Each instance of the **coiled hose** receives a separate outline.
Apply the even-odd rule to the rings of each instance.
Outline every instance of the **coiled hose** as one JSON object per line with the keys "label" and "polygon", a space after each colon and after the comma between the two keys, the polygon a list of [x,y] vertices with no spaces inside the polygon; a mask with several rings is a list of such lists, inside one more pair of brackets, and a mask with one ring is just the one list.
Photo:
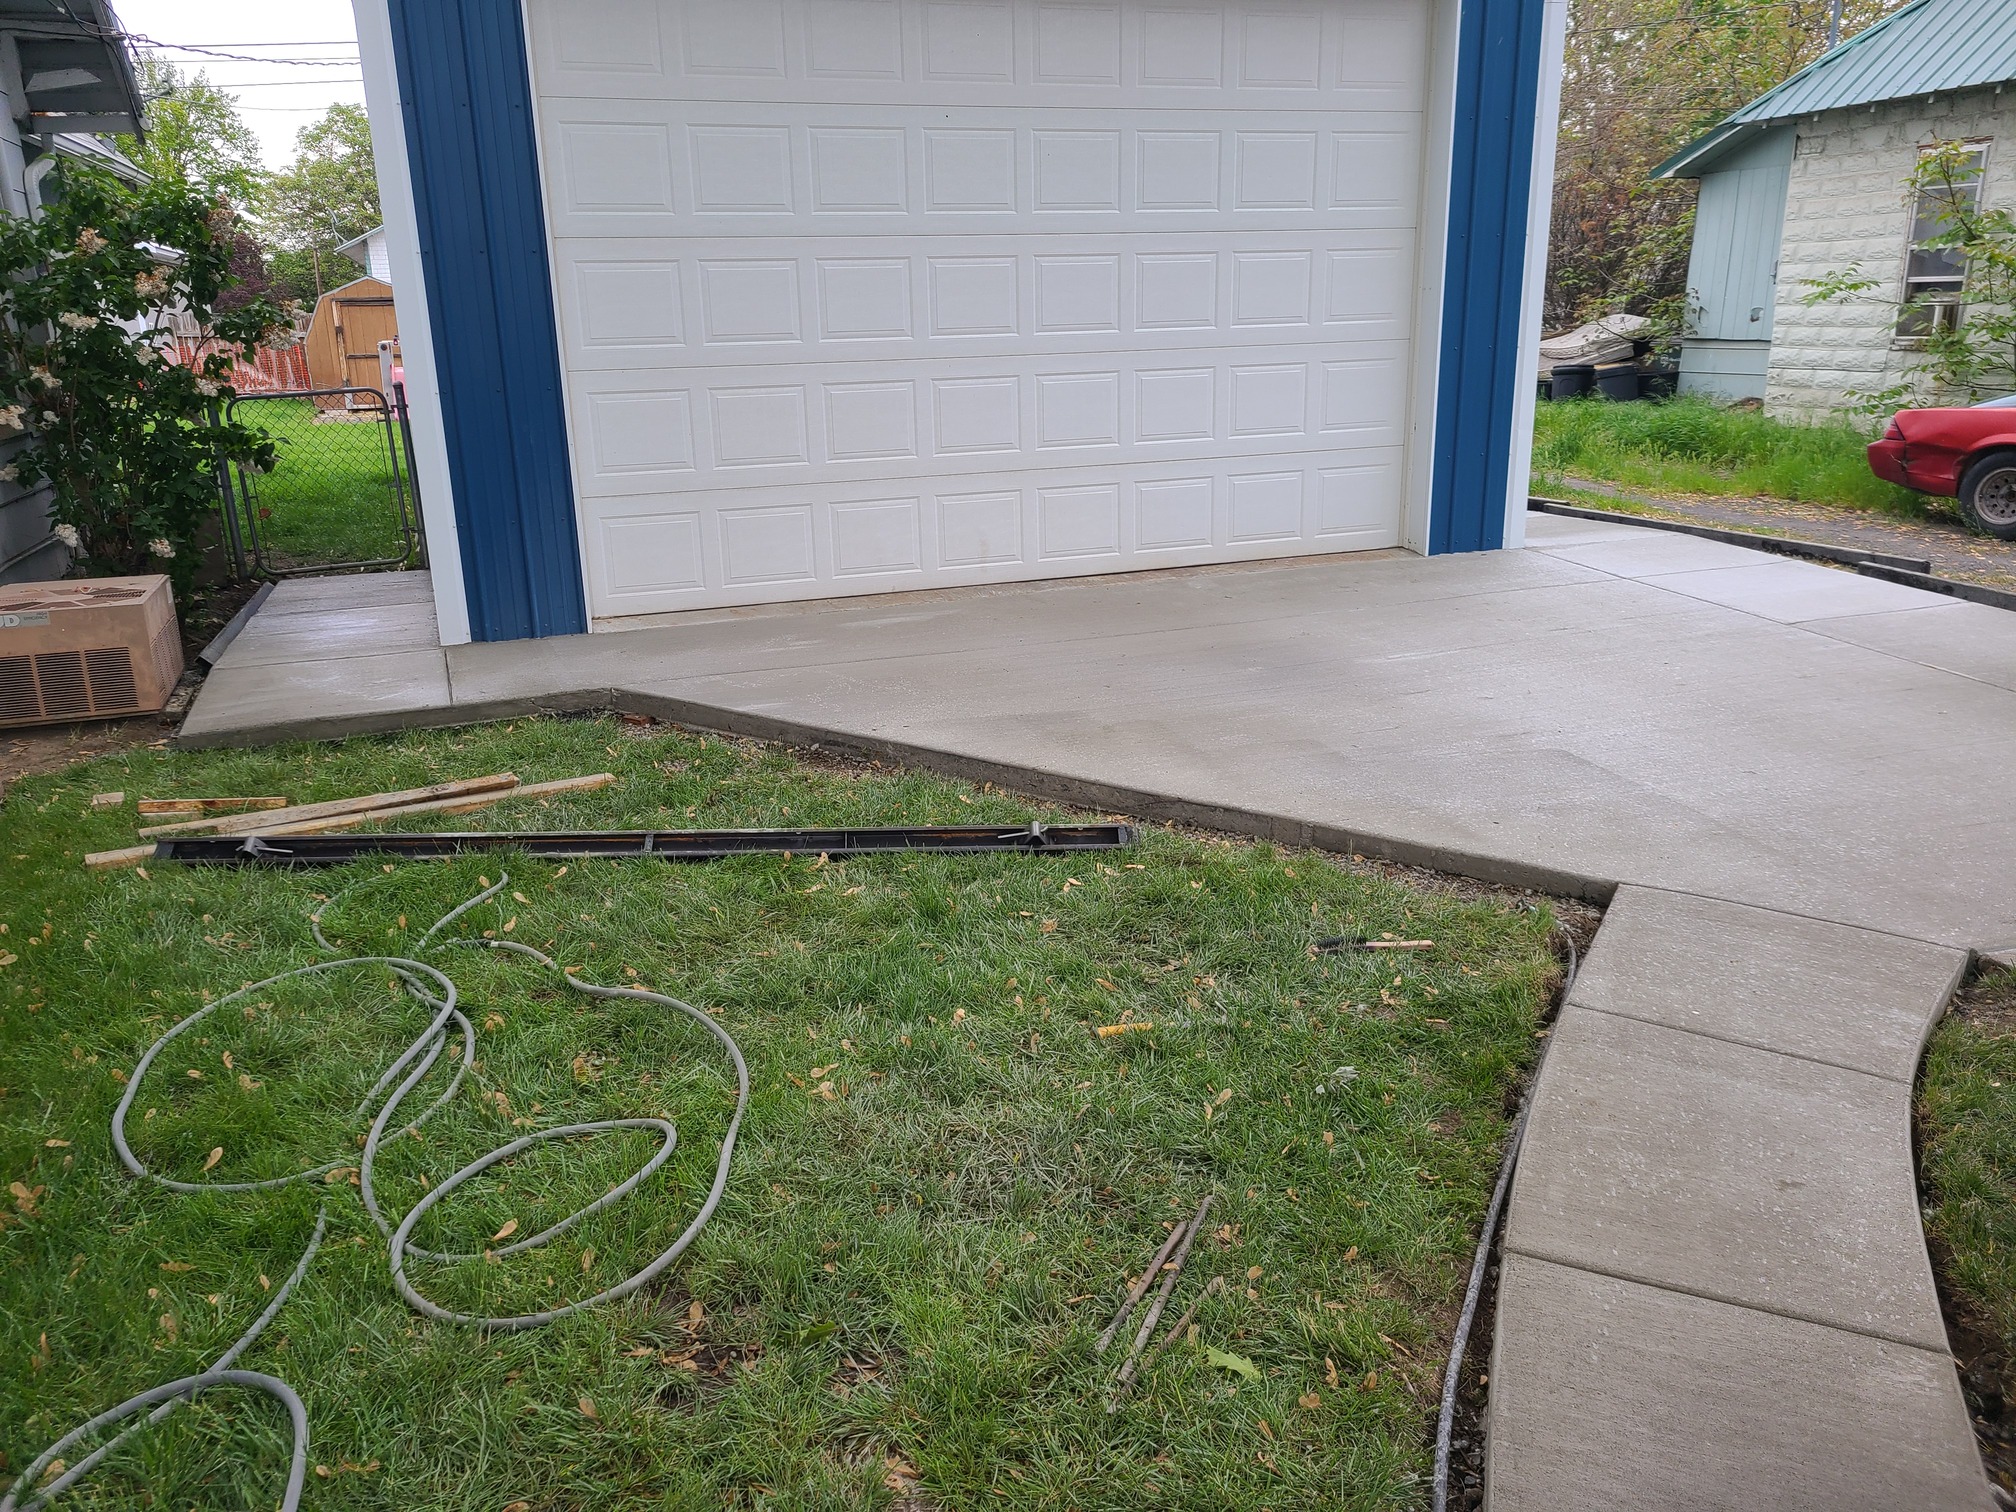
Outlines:
{"label": "coiled hose", "polygon": [[[668,1247],[622,1281],[588,1298],[538,1312],[506,1316],[472,1315],[443,1307],[422,1295],[405,1273],[408,1257],[445,1264],[478,1259],[486,1252],[433,1252],[410,1243],[420,1217],[468,1180],[539,1142],[625,1129],[651,1129],[663,1136],[659,1148],[638,1171],[599,1198],[528,1238],[487,1252],[499,1259],[537,1248],[629,1195],[671,1158],[678,1135],[671,1121],[653,1117],[598,1120],[535,1131],[476,1158],[431,1188],[395,1227],[378,1204],[374,1180],[377,1155],[406,1098],[432,1069],[446,1048],[450,1029],[458,1030],[464,1050],[446,1089],[423,1111],[392,1136],[415,1132],[456,1095],[474,1060],[475,1030],[458,1005],[459,991],[451,977],[422,959],[392,956],[348,956],[295,968],[241,988],[191,1013],[162,1034],[141,1057],[114,1112],[111,1134],[120,1161],[132,1175],[178,1192],[253,1192],[321,1182],[344,1163],[339,1159],[289,1176],[242,1182],[185,1182],[152,1171],[132,1152],[124,1128],[146,1073],[167,1046],[228,1004],[297,978],[363,967],[388,968],[432,1015],[427,1027],[389,1064],[354,1111],[358,1118],[391,1086],[369,1126],[357,1176],[365,1209],[387,1239],[392,1283],[410,1306],[431,1318],[490,1331],[528,1330],[634,1293],[673,1265],[713,1215],[726,1189],[730,1162],[751,1089],[746,1061],[735,1039],[710,1016],[677,998],[639,988],[607,987],[580,981],[545,954],[519,942],[455,937],[441,944],[500,949],[530,958],[588,997],[642,1000],[678,1010],[706,1028],[727,1051],[737,1074],[737,1098],[708,1193],[695,1217]],[[279,1512],[297,1512],[304,1481],[309,1436],[304,1403],[288,1384],[270,1375],[231,1368],[281,1309],[312,1263],[326,1235],[329,1212],[326,1196],[300,1262],[251,1326],[207,1369],[144,1391],[78,1426],[39,1455],[0,1497],[0,1512],[34,1512],[74,1484],[135,1433],[167,1416],[178,1404],[220,1387],[252,1388],[278,1398],[288,1410],[293,1438],[289,1477]],[[143,1412],[147,1414],[42,1487],[36,1479],[71,1447]],[[414,951],[423,954],[438,933],[509,886],[507,875],[430,925]],[[316,914],[309,923],[317,945],[334,953]]]}
{"label": "coiled hose", "polygon": [[[1433,1473],[1432,1512],[1447,1512],[1455,1412],[1461,1373],[1491,1253],[1530,1114],[1533,1094],[1551,1037],[1545,1040],[1501,1160],[1501,1167],[1485,1215],[1447,1365],[1438,1420]],[[1579,971],[1579,952],[1572,933],[1557,922],[1555,926],[1565,941],[1568,958],[1560,999],[1565,1008]]]}

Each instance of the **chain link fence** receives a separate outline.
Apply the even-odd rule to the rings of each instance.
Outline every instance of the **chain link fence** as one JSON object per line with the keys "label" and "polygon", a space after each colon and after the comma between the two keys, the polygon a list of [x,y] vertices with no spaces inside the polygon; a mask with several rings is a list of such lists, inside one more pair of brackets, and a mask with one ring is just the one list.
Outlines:
{"label": "chain link fence", "polygon": [[242,394],[230,403],[229,419],[266,431],[276,442],[277,461],[266,474],[235,466],[225,484],[226,540],[239,573],[282,576],[353,570],[393,570],[424,565],[424,550],[411,459],[410,435],[402,388],[395,385],[391,398],[376,388],[307,389],[267,394]]}

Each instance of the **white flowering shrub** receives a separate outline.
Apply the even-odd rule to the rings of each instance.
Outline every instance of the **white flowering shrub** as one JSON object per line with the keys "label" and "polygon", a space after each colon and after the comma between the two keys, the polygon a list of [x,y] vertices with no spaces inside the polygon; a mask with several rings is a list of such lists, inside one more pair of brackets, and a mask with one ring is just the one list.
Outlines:
{"label": "white flowering shrub", "polygon": [[[252,347],[293,332],[285,312],[263,300],[226,313],[214,305],[228,286],[233,213],[227,202],[208,200],[185,183],[163,178],[138,191],[89,166],[65,164],[60,194],[40,221],[0,220],[0,439],[26,433],[29,442],[0,473],[8,481],[52,486],[55,532],[92,576],[168,572],[186,589],[197,566],[194,537],[218,502],[218,471],[231,460],[270,470],[276,449],[263,431],[220,421],[232,393],[230,351],[214,351],[191,369],[163,359],[166,332],[133,337],[122,326],[177,304],[194,315],[206,334],[234,347]],[[178,259],[161,259],[160,247],[176,248]]]}

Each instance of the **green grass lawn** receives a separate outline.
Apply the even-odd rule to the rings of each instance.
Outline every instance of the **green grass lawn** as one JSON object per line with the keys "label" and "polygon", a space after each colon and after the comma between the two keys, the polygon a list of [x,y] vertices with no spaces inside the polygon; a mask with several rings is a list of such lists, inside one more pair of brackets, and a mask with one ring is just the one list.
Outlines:
{"label": "green grass lawn", "polygon": [[276,565],[284,567],[362,562],[398,557],[402,550],[386,425],[373,421],[319,420],[312,400],[264,399],[251,396],[239,401],[234,412],[241,421],[268,431],[278,445],[276,470],[253,480],[261,541]]}
{"label": "green grass lawn", "polygon": [[[1548,911],[1418,891],[1317,854],[1150,830],[1132,851],[1057,857],[746,858],[708,866],[483,858],[298,873],[185,869],[85,873],[81,854],[131,842],[132,810],[91,810],[90,795],[283,793],[301,802],[509,768],[527,781],[610,769],[615,788],[453,822],[491,827],[1017,822],[1050,815],[1020,800],[916,774],[801,761],[772,748],[614,722],[558,720],[233,753],[138,749],[16,785],[0,814],[0,1185],[0,1445],[9,1477],[86,1416],[215,1359],[296,1263],[326,1197],[331,1236],[304,1283],[240,1366],[282,1376],[305,1397],[313,1438],[306,1506],[371,1508],[1182,1508],[1423,1507],[1439,1370],[1514,1094],[1555,976]],[[536,944],[589,980],[656,987],[711,1011],[747,1053],[754,1091],[723,1204],[686,1258],[644,1294],[533,1332],[485,1335],[404,1307],[387,1275],[386,1246],[348,1184],[185,1196],[125,1177],[107,1142],[120,1083],[152,1040],[207,999],[312,959],[308,915],[350,952],[412,952],[428,924],[506,870],[511,886],[457,929]],[[381,1198],[396,1218],[453,1169],[532,1127],[658,1113],[679,1125],[677,1156],[635,1196],[527,1256],[412,1270],[436,1301],[490,1313],[545,1307],[613,1285],[685,1227],[708,1184],[735,1087],[725,1054],[697,1025],[650,1003],[588,1000],[501,951],[435,950],[479,1028],[475,1075],[434,1121],[381,1156]],[[357,1157],[359,1099],[427,1019],[377,967],[262,991],[172,1044],[142,1085],[131,1125],[135,1151],[174,1178],[240,1181]],[[285,1472],[285,1418],[268,1399],[219,1393],[171,1416],[71,1493],[65,1505],[178,1508],[273,1503]],[[525,1234],[592,1199],[641,1164],[656,1139],[629,1132],[527,1150],[428,1214],[419,1243],[479,1250],[513,1220]],[[1210,1192],[1218,1205],[1171,1305],[1171,1319],[1221,1276],[1227,1288],[1109,1416],[1113,1355],[1091,1345],[1166,1230]],[[1315,956],[1311,938],[1341,930],[1435,940],[1426,954]],[[1090,1029],[1132,1016],[1164,1027],[1102,1041]]]}
{"label": "green grass lawn", "polygon": [[1590,398],[1538,405],[1533,452],[1534,490],[1543,492],[1566,476],[1590,479],[1650,493],[1775,498],[1922,517],[1937,502],[1874,477],[1865,458],[1869,437],[1849,424],[1805,425],[1780,422],[1755,411],[1722,408],[1702,398],[1687,397],[1658,403],[1616,403]]}
{"label": "green grass lawn", "polygon": [[1922,1068],[1918,1104],[1921,1167],[1928,1230],[1933,1239],[1949,1307],[1949,1326],[1971,1341],[1960,1349],[1976,1413],[1994,1419],[1994,1432],[1988,1436],[1990,1470],[2005,1489],[2016,1493],[2016,972],[1986,972],[1965,990],[1955,1010],[1934,1034]]}

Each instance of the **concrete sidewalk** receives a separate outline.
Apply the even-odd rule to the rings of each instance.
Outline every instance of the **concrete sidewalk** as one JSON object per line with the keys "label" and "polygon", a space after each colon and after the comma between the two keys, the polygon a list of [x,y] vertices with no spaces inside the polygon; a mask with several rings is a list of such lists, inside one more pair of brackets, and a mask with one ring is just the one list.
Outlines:
{"label": "concrete sidewalk", "polygon": [[1530,550],[1457,558],[1339,558],[687,615],[631,633],[439,650],[414,576],[283,585],[214,672],[182,734],[186,744],[239,743],[611,704],[754,734],[844,744],[1093,803],[1616,900],[1542,1074],[1511,1213],[1492,1380],[1491,1504],[1495,1509],[1985,1507],[1988,1499],[1945,1341],[1918,1222],[1909,1137],[1909,1084],[1921,1045],[1972,950],[2016,944],[2016,800],[2006,776],[2016,737],[2016,615],[1695,538],[1534,515]]}

